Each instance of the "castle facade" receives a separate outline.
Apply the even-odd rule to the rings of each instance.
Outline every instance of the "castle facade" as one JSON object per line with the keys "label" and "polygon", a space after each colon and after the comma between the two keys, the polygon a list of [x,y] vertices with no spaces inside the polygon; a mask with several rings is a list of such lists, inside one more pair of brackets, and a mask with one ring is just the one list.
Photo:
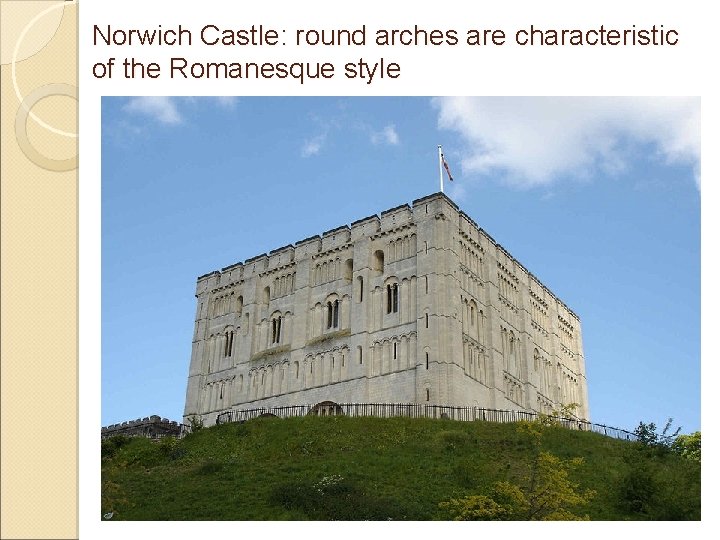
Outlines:
{"label": "castle facade", "polygon": [[486,408],[550,412],[570,403],[579,404],[574,413],[578,418],[589,419],[580,319],[570,309],[444,194],[437,193],[337,228],[199,277],[196,292],[197,302],[184,417],[199,416],[206,424],[214,422],[218,414],[227,410],[322,403],[410,403],[477,406]]}

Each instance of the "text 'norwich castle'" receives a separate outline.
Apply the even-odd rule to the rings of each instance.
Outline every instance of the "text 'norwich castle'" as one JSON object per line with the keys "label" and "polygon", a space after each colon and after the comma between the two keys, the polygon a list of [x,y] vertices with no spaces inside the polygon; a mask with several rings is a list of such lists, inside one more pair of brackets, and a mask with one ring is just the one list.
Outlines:
{"label": "text 'norwich castle'", "polygon": [[227,410],[324,403],[408,403],[476,406],[486,408],[548,412],[576,402],[575,416],[589,419],[580,322],[577,316],[558,298],[443,194],[438,193],[357,221],[205,275],[198,277],[196,314],[184,418],[196,415],[212,424],[219,413]]}

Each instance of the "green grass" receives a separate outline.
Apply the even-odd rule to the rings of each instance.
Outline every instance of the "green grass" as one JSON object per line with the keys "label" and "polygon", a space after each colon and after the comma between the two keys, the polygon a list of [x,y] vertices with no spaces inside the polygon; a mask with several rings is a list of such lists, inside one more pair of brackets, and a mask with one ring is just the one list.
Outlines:
{"label": "green grass", "polygon": [[[284,419],[262,418],[241,424],[227,424],[203,429],[180,440],[168,439],[156,443],[144,438],[116,438],[103,442],[103,512],[114,511],[113,520],[385,520],[421,520],[448,519],[437,506],[443,500],[487,492],[498,479],[521,483],[532,449],[527,437],[517,432],[515,424],[398,418],[311,417]],[[592,502],[578,511],[595,520],[700,519],[700,465],[671,453],[649,452],[632,443],[615,440],[597,434],[547,427],[543,429],[543,449],[562,457],[584,457],[584,462],[572,478],[582,489],[590,488],[598,492]],[[648,494],[637,488],[650,486]]]}

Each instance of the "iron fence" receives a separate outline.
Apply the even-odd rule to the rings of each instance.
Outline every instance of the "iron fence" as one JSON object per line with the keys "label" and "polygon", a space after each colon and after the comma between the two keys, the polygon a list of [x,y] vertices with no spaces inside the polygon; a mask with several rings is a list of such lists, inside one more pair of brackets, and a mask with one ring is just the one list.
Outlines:
{"label": "iron fence", "polygon": [[[551,418],[546,415],[528,411],[487,409],[471,406],[452,406],[420,404],[370,403],[339,404],[332,402],[325,402],[314,406],[308,405],[298,405],[229,410],[219,414],[216,423],[220,424],[247,421],[258,417],[269,416],[284,418],[310,415],[329,416],[340,415],[352,417],[363,417],[368,416],[385,418],[400,417],[446,419],[460,421],[483,421],[501,423],[508,423],[522,421],[533,421]],[[573,418],[552,418],[553,423],[569,429],[593,432],[617,439],[632,440],[638,439],[634,433],[618,428]]]}

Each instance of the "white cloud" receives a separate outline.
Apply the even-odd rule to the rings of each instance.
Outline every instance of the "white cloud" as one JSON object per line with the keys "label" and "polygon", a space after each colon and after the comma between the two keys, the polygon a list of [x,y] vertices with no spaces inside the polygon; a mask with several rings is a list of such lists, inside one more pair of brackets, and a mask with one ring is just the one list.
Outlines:
{"label": "white cloud", "polygon": [[124,105],[124,110],[131,113],[148,117],[161,123],[170,125],[179,124],[184,121],[185,116],[191,116],[196,111],[198,106],[209,104],[228,110],[234,110],[239,98],[228,96],[219,96],[208,99],[195,97],[169,97],[146,96],[132,98]]}
{"label": "white cloud", "polygon": [[310,157],[318,154],[321,150],[325,142],[326,138],[326,134],[322,134],[305,141],[301,150],[302,157]]}
{"label": "white cloud", "polygon": [[398,145],[400,141],[396,130],[394,124],[386,125],[380,132],[373,132],[371,135],[371,142],[376,145],[379,144]]}
{"label": "white cloud", "polygon": [[170,97],[147,96],[145,97],[137,97],[131,98],[124,108],[125,110],[130,112],[148,116],[162,123],[169,124],[179,124],[182,120],[176,101]]}
{"label": "white cloud", "polygon": [[563,177],[588,177],[598,170],[612,174],[623,170],[632,158],[632,148],[642,144],[651,144],[656,150],[657,156],[669,163],[690,164],[696,172],[696,180],[699,184],[700,142],[700,98],[645,97],[552,97],[522,98],[502,97],[497,98],[437,98],[432,101],[439,112],[438,127],[459,132],[464,146],[460,151],[462,169],[465,174],[497,174],[509,183],[525,187],[549,184]]}
{"label": "white cloud", "polygon": [[234,109],[239,98],[232,96],[216,96],[215,99],[216,103],[220,106],[227,109]]}

